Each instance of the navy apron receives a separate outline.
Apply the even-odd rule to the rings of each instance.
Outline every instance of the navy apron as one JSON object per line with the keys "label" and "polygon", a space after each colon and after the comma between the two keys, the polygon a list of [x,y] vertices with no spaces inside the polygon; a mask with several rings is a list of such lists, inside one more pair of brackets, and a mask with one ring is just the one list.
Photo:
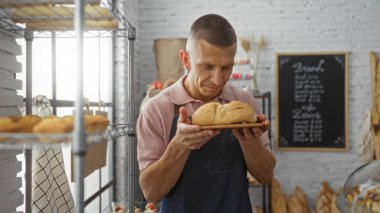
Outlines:
{"label": "navy apron", "polygon": [[[170,192],[162,199],[160,213],[251,213],[252,211],[249,197],[248,188],[247,171],[242,151],[239,142],[233,135],[231,129],[221,130],[221,134],[213,138],[201,147],[201,149],[191,151],[179,180]],[[179,111],[179,106],[175,104],[174,111],[174,116],[170,136],[170,140],[175,136]]]}

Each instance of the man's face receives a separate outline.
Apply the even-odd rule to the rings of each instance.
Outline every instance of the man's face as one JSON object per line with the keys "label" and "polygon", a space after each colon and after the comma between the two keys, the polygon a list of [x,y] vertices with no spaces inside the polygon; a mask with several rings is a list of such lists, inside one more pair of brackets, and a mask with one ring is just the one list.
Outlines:
{"label": "man's face", "polygon": [[225,48],[220,48],[210,44],[203,40],[195,40],[189,52],[189,75],[188,77],[190,81],[189,85],[190,93],[193,97],[206,102],[210,101],[220,94],[223,88],[228,81],[232,72],[234,63],[234,59],[236,51],[236,44],[230,46]]}

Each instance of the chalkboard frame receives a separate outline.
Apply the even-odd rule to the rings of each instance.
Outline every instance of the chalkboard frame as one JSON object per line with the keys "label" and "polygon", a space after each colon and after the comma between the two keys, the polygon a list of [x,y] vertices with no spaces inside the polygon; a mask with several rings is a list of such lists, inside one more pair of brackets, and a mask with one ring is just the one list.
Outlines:
{"label": "chalkboard frame", "polygon": [[[275,101],[276,124],[275,149],[282,151],[326,151],[343,152],[348,151],[349,147],[348,122],[348,66],[349,63],[348,58],[348,51],[341,51],[339,52],[277,52],[275,60]],[[344,147],[309,147],[289,145],[285,146],[281,146],[280,142],[279,121],[280,116],[279,113],[279,80],[280,82],[279,75],[280,70],[279,63],[279,58],[282,56],[290,57],[309,56],[339,56],[344,57],[344,95],[344,111],[345,109],[344,116]]]}

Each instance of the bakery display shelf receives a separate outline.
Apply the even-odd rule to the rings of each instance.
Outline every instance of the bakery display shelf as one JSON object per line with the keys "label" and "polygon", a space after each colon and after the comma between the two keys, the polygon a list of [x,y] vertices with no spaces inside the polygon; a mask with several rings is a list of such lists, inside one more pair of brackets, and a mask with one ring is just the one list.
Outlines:
{"label": "bakery display shelf", "polygon": [[[77,43],[77,47],[74,51],[78,53],[77,59],[78,65],[76,70],[78,80],[77,85],[78,89],[75,104],[79,117],[83,116],[82,110],[84,106],[83,99],[83,48],[84,38],[92,37],[99,38],[99,37],[126,38],[128,55],[123,62],[129,65],[124,68],[128,76],[127,80],[128,88],[128,96],[130,98],[135,90],[134,81],[134,44],[136,37],[136,29],[124,16],[117,8],[113,0],[0,0],[0,31],[8,33],[17,38],[25,38],[26,42],[26,113],[31,115],[32,109],[32,78],[33,74],[32,63],[32,48],[33,38],[52,38],[53,43],[55,43],[55,38],[76,38]],[[84,170],[86,145],[82,142],[86,136],[82,124],[78,128],[70,134],[56,135],[55,142],[70,137],[72,142],[71,145],[73,153],[74,163],[73,167],[76,173],[75,198],[75,213],[84,212],[85,207],[84,190]],[[134,129],[131,125],[111,125],[104,134],[87,134],[87,140],[91,141],[93,136],[95,141],[99,141],[99,138],[113,138],[128,135],[128,148],[133,151],[136,145],[133,143]],[[31,150],[26,150],[25,153],[25,212],[28,213],[32,212],[31,192],[32,186],[31,182],[32,178],[31,170],[32,154]],[[12,134],[8,135],[7,141],[3,140],[6,133],[0,135],[0,148],[5,149],[8,147],[13,149],[17,146],[24,146],[29,143],[15,143],[22,138],[36,139],[38,136],[30,134]],[[127,102],[128,109],[127,110],[128,124],[132,123],[134,108],[136,104],[129,98]],[[134,187],[132,184],[132,178],[128,178],[128,189],[129,201],[132,205],[134,201]],[[129,156],[128,172],[130,177],[134,176],[134,166],[133,161],[134,157],[133,152]],[[55,52],[55,44],[51,53]],[[44,144],[40,140],[38,144]],[[14,140],[10,142],[10,138]],[[125,4],[121,6],[124,8]]]}
{"label": "bakery display shelf", "polygon": [[[47,38],[52,37],[52,32],[58,32],[53,36],[60,38],[75,38],[74,25],[74,21],[75,7],[74,0],[53,0],[45,1],[25,0],[15,1],[0,1],[0,28],[22,37],[24,36],[24,31],[32,31],[34,38]],[[135,29],[122,14],[113,4],[111,0],[88,0],[84,2],[84,38],[95,37],[130,37],[135,38],[136,34]]]}
{"label": "bakery display shelf", "polygon": [[[116,37],[119,38],[123,38],[128,36],[128,33],[126,29],[116,29],[112,30],[108,30],[88,31],[84,31],[83,33],[83,37],[86,38],[112,38]],[[36,38],[51,38],[54,36],[55,38],[75,38],[76,36],[75,32],[73,31],[56,31],[55,30],[54,35],[52,31],[34,31],[33,33],[33,37]]]}
{"label": "bakery display shelf", "polygon": [[[59,134],[51,133],[0,133],[0,149],[13,149],[17,148],[32,149],[37,145],[48,146],[57,146],[63,144],[71,144],[73,140],[73,133],[63,133]],[[133,134],[133,125],[123,124],[111,124],[105,131],[101,132],[87,133],[86,136],[86,141],[88,145],[102,143],[111,140],[116,139],[123,136]]]}

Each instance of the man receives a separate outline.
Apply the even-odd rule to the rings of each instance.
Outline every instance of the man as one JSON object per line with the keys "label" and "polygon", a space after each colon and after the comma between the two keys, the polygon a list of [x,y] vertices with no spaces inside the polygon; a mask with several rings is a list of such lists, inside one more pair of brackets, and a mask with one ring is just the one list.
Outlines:
{"label": "man", "polygon": [[217,101],[224,104],[234,100],[238,100],[250,104],[259,114],[259,109],[252,95],[246,91],[240,90],[227,84],[232,72],[237,45],[237,41],[235,31],[228,21],[219,15],[210,14],[201,17],[194,22],[191,28],[186,47],[186,51],[180,50],[180,57],[188,74],[179,79],[175,84],[160,93],[147,102],[139,117],[137,126],[138,144],[138,157],[140,172],[140,185],[147,200],[154,202],[161,201],[161,212],[189,212],[210,213],[214,212],[243,213],[252,211],[248,192],[247,169],[260,183],[269,183],[272,178],[276,160],[269,150],[269,141],[267,131],[269,124],[264,115],[258,115],[258,121],[266,124],[261,128],[248,128],[228,130],[202,130],[198,125],[192,125],[190,115],[203,104],[213,101]]}

